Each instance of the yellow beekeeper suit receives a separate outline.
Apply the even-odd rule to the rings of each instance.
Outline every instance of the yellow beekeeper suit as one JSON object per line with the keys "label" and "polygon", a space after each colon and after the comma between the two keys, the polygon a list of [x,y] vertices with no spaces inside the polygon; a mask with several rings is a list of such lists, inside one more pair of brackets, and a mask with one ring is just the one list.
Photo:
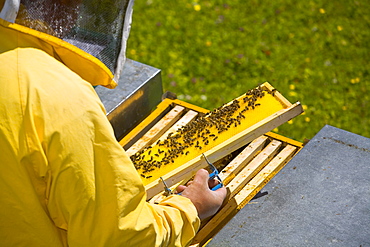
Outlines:
{"label": "yellow beekeeper suit", "polygon": [[13,24],[0,19],[0,212],[0,246],[154,246],[159,245],[180,246],[187,245],[198,229],[200,223],[196,209],[189,199],[177,195],[169,197],[158,205],[149,204],[145,201],[146,195],[142,182],[129,158],[116,140],[102,104],[92,86],[101,84],[113,88],[112,74],[98,59],[57,38],[17,24]]}

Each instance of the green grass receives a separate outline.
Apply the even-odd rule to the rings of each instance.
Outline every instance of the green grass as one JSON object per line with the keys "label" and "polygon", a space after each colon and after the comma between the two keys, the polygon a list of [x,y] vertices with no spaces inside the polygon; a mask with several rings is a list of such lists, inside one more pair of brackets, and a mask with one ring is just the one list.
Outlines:
{"label": "green grass", "polygon": [[183,1],[136,0],[132,27],[127,52],[129,58],[161,69],[164,90],[176,93],[180,99],[211,110],[237,97],[261,83],[268,81],[276,88],[291,102],[300,101],[306,109],[304,114],[279,127],[277,132],[285,136],[301,141],[305,138],[311,139],[326,123],[370,138],[370,80],[369,76],[370,34],[370,3],[366,1],[341,0],[335,1],[295,1],[291,0],[261,1],[257,0],[209,1]]}

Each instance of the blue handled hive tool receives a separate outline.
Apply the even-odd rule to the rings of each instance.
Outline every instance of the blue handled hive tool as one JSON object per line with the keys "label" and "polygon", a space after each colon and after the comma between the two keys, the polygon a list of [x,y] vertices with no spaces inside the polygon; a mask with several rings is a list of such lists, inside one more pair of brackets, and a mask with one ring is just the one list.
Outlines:
{"label": "blue handled hive tool", "polygon": [[169,196],[169,195],[173,194],[172,190],[168,187],[166,183],[162,177],[159,178],[162,180],[162,181],[164,185],[165,195],[165,196]]}
{"label": "blue handled hive tool", "polygon": [[[211,173],[209,175],[209,180],[215,179],[216,180],[219,182],[217,185],[210,189],[213,191],[214,191],[224,186],[223,185],[221,178],[219,177],[219,173],[217,169],[207,158],[204,154],[202,154],[204,157],[209,166],[209,168],[211,171]],[[165,195],[168,196],[172,194],[173,194],[172,190],[168,187],[166,183],[163,179],[164,178],[160,177],[161,180],[164,185]],[[181,195],[181,193],[178,193],[178,195]]]}
{"label": "blue handled hive tool", "polygon": [[210,175],[209,173],[209,178],[210,180],[214,179],[218,181],[219,183],[210,190],[214,191],[224,186],[223,185],[221,178],[219,177],[219,173],[217,169],[207,158],[204,154],[201,155],[203,155],[205,159],[208,164],[211,171]]}

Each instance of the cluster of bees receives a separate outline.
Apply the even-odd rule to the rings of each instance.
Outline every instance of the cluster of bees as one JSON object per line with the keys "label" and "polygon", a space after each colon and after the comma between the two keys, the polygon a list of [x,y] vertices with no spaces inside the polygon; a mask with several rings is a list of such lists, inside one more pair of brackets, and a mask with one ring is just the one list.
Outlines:
{"label": "cluster of bees", "polygon": [[155,144],[140,151],[130,157],[133,162],[136,169],[140,172],[142,177],[147,179],[152,177],[148,173],[163,166],[174,162],[179,156],[188,155],[193,148],[201,150],[211,143],[218,139],[218,135],[232,127],[236,127],[241,124],[241,121],[245,119],[244,113],[248,110],[254,109],[261,104],[255,102],[262,97],[267,93],[274,95],[275,89],[271,91],[263,90],[260,86],[249,91],[245,94],[229,103],[217,108],[203,116],[199,116],[188,124],[182,127],[175,133],[170,133],[164,141],[159,140]]}

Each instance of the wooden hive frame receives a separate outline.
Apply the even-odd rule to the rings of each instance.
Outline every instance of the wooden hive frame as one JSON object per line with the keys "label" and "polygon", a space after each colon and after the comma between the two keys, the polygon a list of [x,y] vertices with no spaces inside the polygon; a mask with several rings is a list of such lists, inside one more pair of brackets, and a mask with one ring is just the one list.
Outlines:
{"label": "wooden hive frame", "polygon": [[284,138],[278,139],[274,138],[279,137],[272,134],[273,138],[268,133],[256,139],[252,142],[240,152],[221,174],[223,180],[228,191],[228,197],[222,208],[213,217],[202,222],[202,226],[193,240],[192,246],[203,246],[242,208],[274,177],[295,154],[302,148],[302,144],[284,140]]}

